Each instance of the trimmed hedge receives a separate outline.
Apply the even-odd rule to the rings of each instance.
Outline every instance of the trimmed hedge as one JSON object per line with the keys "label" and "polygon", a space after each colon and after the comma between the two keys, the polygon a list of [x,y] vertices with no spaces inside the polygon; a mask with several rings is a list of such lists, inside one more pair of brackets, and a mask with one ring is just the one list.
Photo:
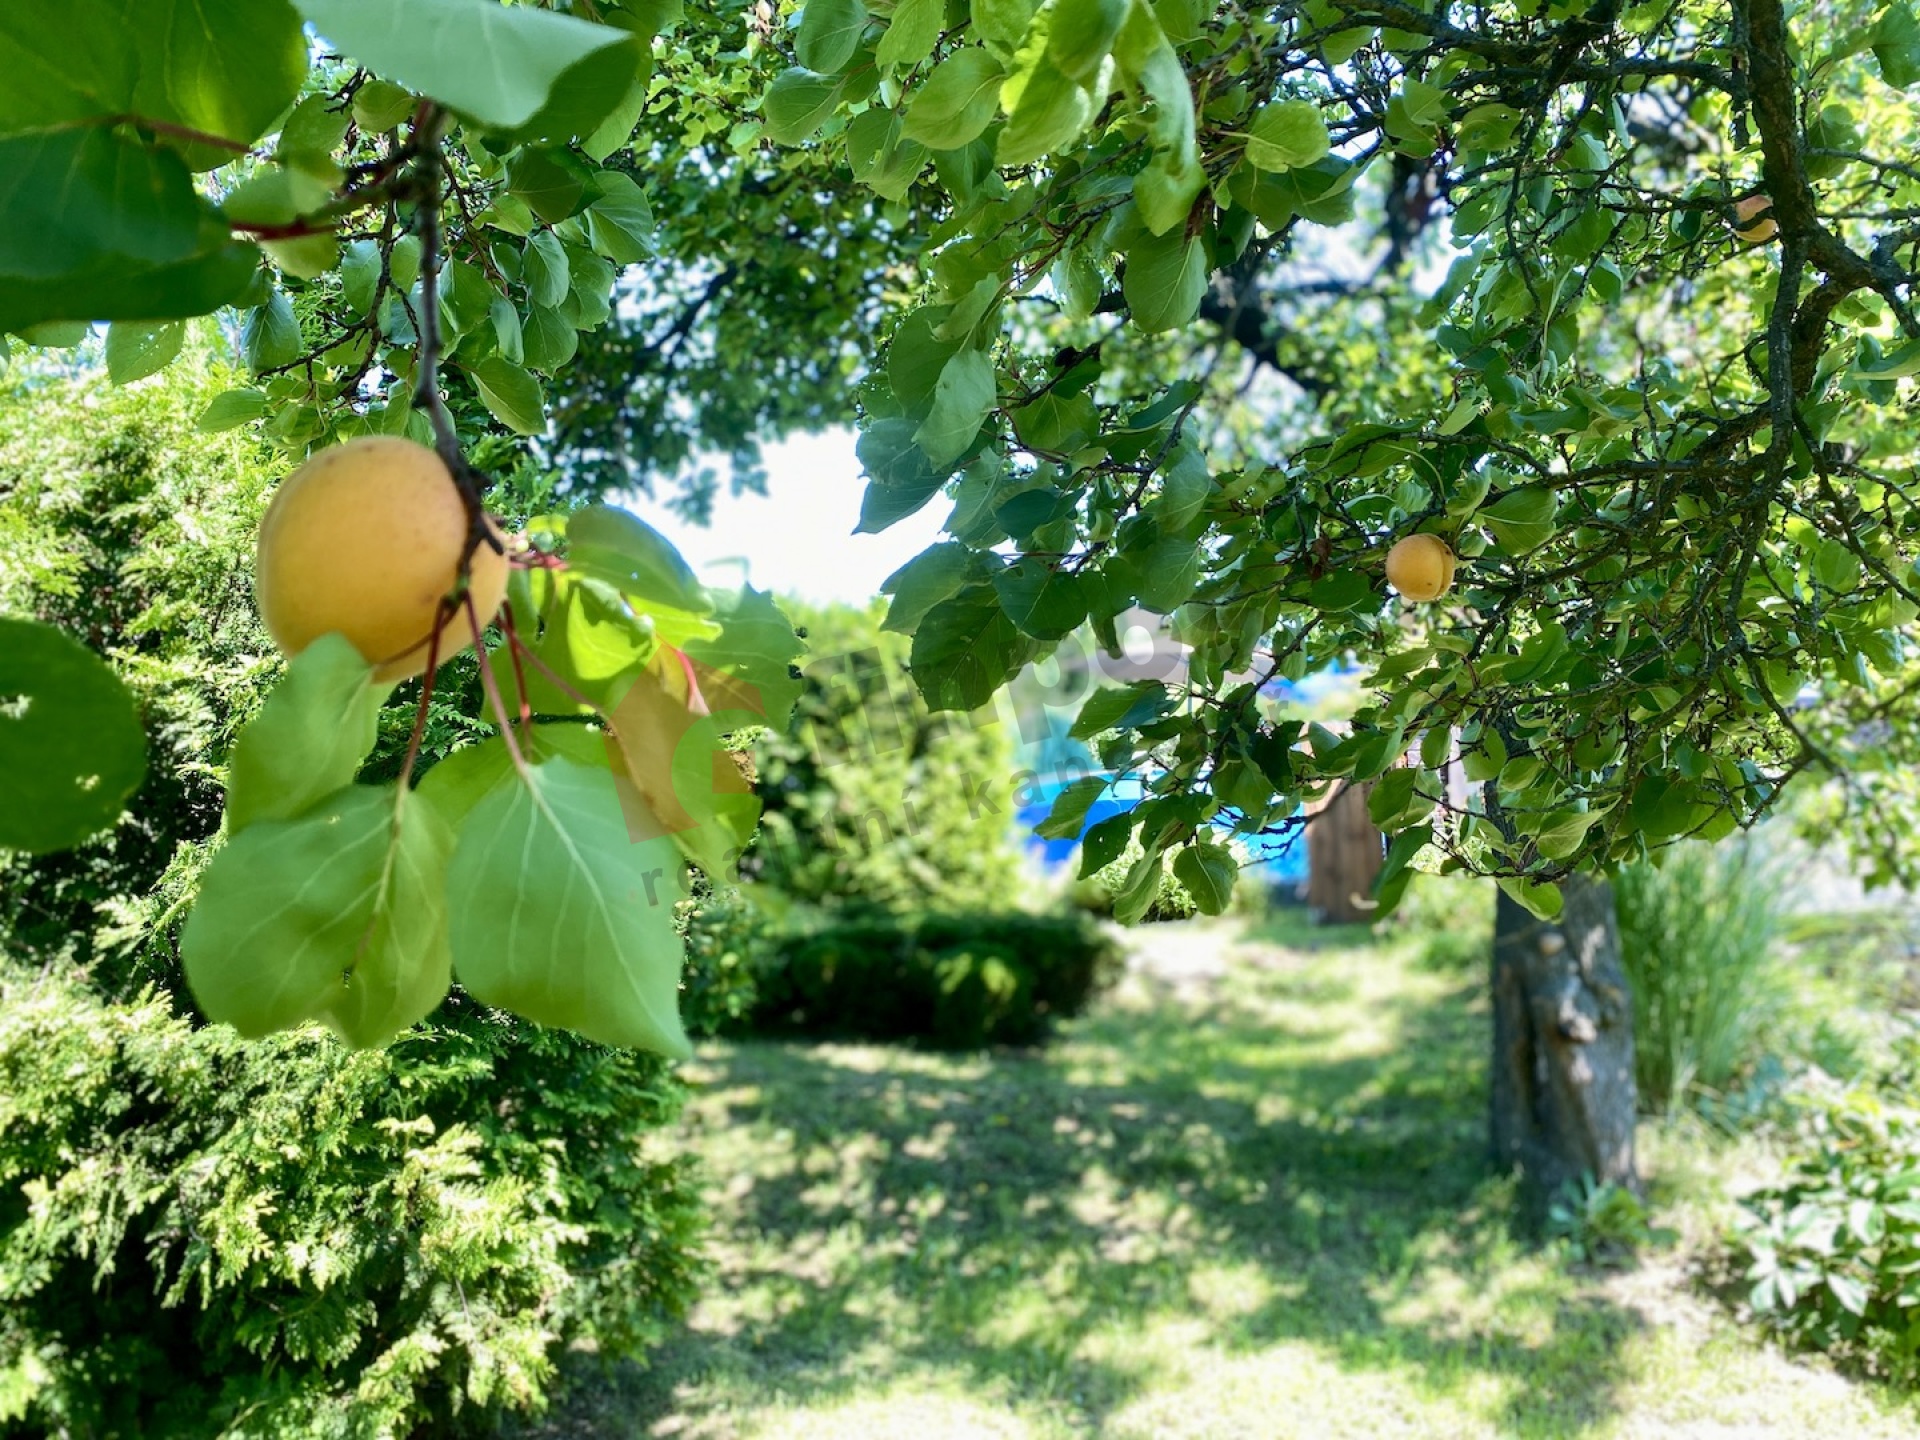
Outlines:
{"label": "trimmed hedge", "polygon": [[532,1027],[458,1001],[384,1051],[349,1052],[314,1028],[246,1043],[225,1027],[193,1028],[155,991],[123,1004],[103,1000],[59,966],[38,972],[0,960],[0,1435],[92,1437],[417,1437],[487,1432],[500,1412],[539,1409],[562,1348],[586,1343],[610,1359],[654,1344],[695,1296],[701,1203],[688,1161],[650,1156],[645,1140],[679,1111],[683,1093],[661,1061]]}
{"label": "trimmed hedge", "polygon": [[761,1032],[918,1041],[941,1049],[970,1049],[995,1044],[1031,1044],[1043,1039],[1054,1021],[1076,1014],[1120,972],[1119,947],[1094,924],[1079,916],[967,913],[905,917],[879,911],[851,915],[782,942],[776,963],[762,979],[752,1025]]}

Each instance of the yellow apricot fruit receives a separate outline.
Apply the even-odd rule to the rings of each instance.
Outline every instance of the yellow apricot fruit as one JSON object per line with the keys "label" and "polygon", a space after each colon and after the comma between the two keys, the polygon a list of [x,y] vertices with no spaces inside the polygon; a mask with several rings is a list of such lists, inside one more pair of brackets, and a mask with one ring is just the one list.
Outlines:
{"label": "yellow apricot fruit", "polygon": [[1405,537],[1391,546],[1386,559],[1387,582],[1398,594],[1411,601],[1423,602],[1437,599],[1451,589],[1456,563],[1455,554],[1439,536],[1422,533]]}
{"label": "yellow apricot fruit", "polygon": [[[443,597],[455,587],[469,529],[464,502],[446,465],[433,449],[399,437],[363,437],[318,451],[281,483],[262,522],[257,542],[255,586],[263,621],[283,654],[296,655],[321,635],[340,631],[375,668],[376,679],[393,683],[426,669],[428,645]],[[469,593],[483,622],[500,609],[510,570],[504,556],[484,544],[472,556]],[[464,613],[455,613],[442,634],[437,657],[443,661],[472,643]]]}
{"label": "yellow apricot fruit", "polygon": [[1740,199],[1733,207],[1735,219],[1735,234],[1742,241],[1751,244],[1763,243],[1774,238],[1778,232],[1777,222],[1771,213],[1772,201],[1766,194],[1755,194]]}

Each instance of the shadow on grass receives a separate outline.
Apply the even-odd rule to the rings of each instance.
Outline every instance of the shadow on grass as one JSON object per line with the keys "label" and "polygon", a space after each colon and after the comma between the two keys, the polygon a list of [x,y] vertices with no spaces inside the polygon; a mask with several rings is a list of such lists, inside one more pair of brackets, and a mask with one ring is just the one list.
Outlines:
{"label": "shadow on grass", "polygon": [[717,1278],[696,1323],[639,1369],[588,1390],[547,1432],[584,1435],[731,1434],[723,1411],[751,1395],[803,1406],[840,1401],[926,1374],[958,1376],[964,1392],[1047,1419],[1068,1433],[1100,1432],[1121,1407],[1180,1383],[1181,1355],[1200,1347],[1234,1358],[1293,1344],[1353,1377],[1388,1373],[1419,1396],[1473,1393],[1478,1414],[1503,1433],[1581,1435],[1611,1413],[1620,1345],[1640,1322],[1539,1265],[1490,1298],[1486,1277],[1516,1259],[1509,1185],[1489,1178],[1484,1161],[1484,1021],[1472,983],[1416,972],[1405,959],[1346,940],[1302,952],[1251,951],[1198,998],[1138,978],[1045,1051],[952,1058],[875,1047],[744,1043],[710,1050],[694,1125],[715,1189]]}

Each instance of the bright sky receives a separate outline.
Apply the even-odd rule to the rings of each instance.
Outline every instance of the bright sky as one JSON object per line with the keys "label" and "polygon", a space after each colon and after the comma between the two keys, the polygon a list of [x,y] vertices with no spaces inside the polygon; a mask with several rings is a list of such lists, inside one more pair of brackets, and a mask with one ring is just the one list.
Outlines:
{"label": "bright sky", "polygon": [[659,506],[634,497],[626,503],[673,542],[704,581],[738,584],[743,578],[756,587],[818,603],[837,601],[862,605],[875,597],[884,578],[935,540],[952,505],[942,496],[879,535],[855,534],[863,486],[852,431],[844,429],[796,437],[766,449],[767,496],[722,494],[716,499],[712,526],[693,526]]}

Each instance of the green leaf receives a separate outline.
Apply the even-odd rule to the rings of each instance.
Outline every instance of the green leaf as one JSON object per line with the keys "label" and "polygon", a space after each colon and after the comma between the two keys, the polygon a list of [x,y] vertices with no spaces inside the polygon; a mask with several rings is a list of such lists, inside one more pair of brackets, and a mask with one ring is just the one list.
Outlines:
{"label": "green leaf", "polygon": [[510,364],[504,358],[494,357],[464,368],[474,382],[488,411],[498,420],[516,433],[523,435],[541,435],[546,429],[543,393],[538,380],[524,368]]}
{"label": "green leaf", "polygon": [[[765,727],[778,731],[785,730],[803,686],[793,671],[794,662],[806,651],[791,622],[769,593],[745,586],[738,589],[712,592],[714,617],[720,625],[720,633],[690,639],[683,647],[687,655],[710,671],[729,677],[743,697],[736,703],[746,705]],[[709,696],[717,716],[725,701]]]}
{"label": "green leaf", "polygon": [[1553,521],[1557,506],[1557,497],[1551,487],[1529,486],[1508,491],[1496,501],[1480,509],[1474,518],[1487,524],[1504,549],[1511,554],[1524,554],[1544,544],[1554,533]]}
{"label": "green leaf", "polygon": [[450,967],[446,881],[452,835],[430,805],[407,803],[396,816],[397,791],[389,787],[345,786],[297,819],[261,822],[234,838],[213,858],[180,941],[188,986],[207,1017],[253,1038],[309,1020],[321,1020],[353,1046],[379,1045],[431,1011],[448,989]]}
{"label": "green leaf", "polygon": [[1144,508],[1164,535],[1185,535],[1200,519],[1215,487],[1204,453],[1192,443],[1182,440],[1162,465],[1160,494]]}
{"label": "green leaf", "polygon": [[1144,551],[1126,554],[1123,558],[1124,571],[1141,606],[1160,614],[1170,614],[1190,598],[1204,570],[1206,553],[1192,541],[1177,534],[1158,538]]}
{"label": "green leaf", "polygon": [[1036,8],[1036,0],[971,0],[970,9],[973,29],[990,45],[1002,53],[1010,53],[1019,46],[1026,35]]}
{"label": "green leaf", "polygon": [[282,124],[275,156],[283,165],[295,167],[328,180],[337,179],[339,171],[332,157],[345,140],[352,118],[348,111],[334,109],[331,96],[314,94],[301,100]]}
{"label": "green leaf", "polygon": [[577,351],[579,342],[578,333],[559,312],[549,307],[534,305],[526,316],[522,328],[523,364],[528,368],[553,374],[570,361]]}
{"label": "green leaf", "polygon": [[1203,913],[1211,916],[1225,913],[1240,871],[1231,849],[1223,845],[1204,841],[1197,841],[1176,853],[1173,864],[1173,875],[1187,890]]}
{"label": "green leaf", "polygon": [[371,78],[355,91],[352,106],[353,119],[362,131],[370,135],[381,134],[394,130],[408,119],[418,107],[416,97],[404,87],[378,78]]}
{"label": "green leaf", "polygon": [[887,379],[895,395],[909,412],[923,413],[931,404],[941,372],[963,343],[961,339],[943,339],[937,332],[950,313],[949,306],[927,306],[914,310],[897,326],[889,343],[885,359]]}
{"label": "green leaf", "polygon": [[150,149],[101,126],[0,138],[0,330],[19,331],[49,320],[162,320],[207,313],[240,297],[257,265],[257,248],[236,242],[212,208],[196,194],[187,166],[171,151]]}
{"label": "green leaf", "polygon": [[260,242],[261,247],[280,270],[299,279],[312,280],[332,269],[337,262],[340,248],[336,237],[330,234],[323,234],[283,239],[265,239]]}
{"label": "green leaf", "polygon": [[883,630],[910,635],[928,610],[957,592],[965,582],[973,564],[973,551],[959,542],[946,542],[933,546],[916,556],[882,582],[881,591],[893,597],[881,626]]}
{"label": "green leaf", "polygon": [[176,147],[201,171],[232,160],[293,103],[307,72],[307,50],[299,19],[287,0],[211,6],[204,0],[140,0],[136,8],[100,0],[76,0],[63,6],[0,6],[0,72],[8,77],[0,102],[0,136],[110,115],[132,114],[231,142],[225,145],[202,144],[162,131],[161,140]]}
{"label": "green leaf", "polygon": [[1449,104],[1448,95],[1443,89],[1410,77],[1403,81],[1399,98],[1408,121],[1414,126],[1429,128],[1441,124],[1447,117]]}
{"label": "green leaf", "polygon": [[921,508],[943,488],[953,466],[933,467],[922,448],[914,442],[914,421],[897,417],[890,417],[870,423],[861,433],[855,451],[870,480],[862,502],[858,533],[877,533]]}
{"label": "green leaf", "polygon": [[982,134],[996,113],[1004,68],[986,49],[970,46],[950,54],[938,64],[908,102],[904,118],[904,136],[936,150],[954,150],[966,146]]}
{"label": "green leaf", "polygon": [[1103,819],[1090,828],[1081,838],[1081,854],[1078,876],[1083,879],[1093,876],[1124,854],[1137,818],[1130,810]]}
{"label": "green leaf", "polygon": [[796,38],[795,53],[802,66],[821,74],[838,73],[851,60],[868,21],[868,15],[863,0],[807,0]]}
{"label": "green leaf", "polygon": [[462,984],[481,1002],[606,1043],[648,1049],[676,1059],[692,1054],[676,1008],[683,945],[674,925],[674,905],[686,895],[685,866],[672,842],[659,838],[633,842],[612,774],[555,757],[483,797],[467,816],[447,874],[455,967]]}
{"label": "green leaf", "polygon": [[1061,148],[1078,136],[1093,118],[1096,106],[1088,92],[1043,58],[1036,63],[996,144],[996,163],[1003,167],[1023,166]]}
{"label": "green leaf", "polygon": [[1497,883],[1502,890],[1536,918],[1548,922],[1556,920],[1563,910],[1564,898],[1558,884],[1508,877],[1499,877]]}
{"label": "green leaf", "polygon": [[944,365],[934,391],[931,409],[912,437],[934,468],[953,465],[970,448],[997,400],[997,381],[992,361],[985,351],[971,348],[959,351]]}
{"label": "green leaf", "polygon": [[1246,154],[1247,161],[1261,171],[1278,172],[1312,165],[1330,151],[1330,139],[1318,106],[1309,101],[1294,99],[1267,105],[1260,110],[1249,127]]}
{"label": "green leaf", "polygon": [[1861,557],[1842,541],[1833,537],[1824,537],[1814,550],[1811,567],[1812,574],[1819,584],[1832,591],[1842,594],[1849,593],[1858,587],[1864,567]]}
{"label": "green leaf", "polygon": [[112,825],[146,772],[145,741],[133,698],[104,662],[80,644],[52,627],[21,619],[0,618],[0,849],[38,853],[67,848]]}
{"label": "green leaf", "polygon": [[927,148],[917,142],[904,139],[901,117],[891,111],[876,107],[864,111],[849,124],[847,134],[848,160],[855,180],[873,190],[884,198],[896,201],[903,199],[926,165]]}
{"label": "green leaf", "polygon": [[973,586],[936,605],[923,617],[913,637],[910,667],[916,686],[932,710],[972,710],[980,707],[1037,652],[1034,642],[1022,634],[1003,610],[991,586]]}
{"label": "green leaf", "polygon": [[1125,730],[1149,723],[1173,710],[1175,697],[1159,681],[1142,681],[1127,686],[1096,690],[1087,697],[1069,731],[1069,738],[1084,740],[1091,739],[1110,730]]}
{"label": "green leaf", "polygon": [[625,96],[650,56],[645,36],[528,6],[503,6],[488,0],[411,0],[400,6],[385,0],[296,0],[299,11],[336,50],[386,79],[441,102],[492,129],[525,133],[534,138],[562,140],[589,133]]}
{"label": "green leaf", "polygon": [[1113,897],[1113,918],[1124,926],[1139,923],[1157,898],[1164,883],[1165,870],[1163,854],[1156,845],[1151,845],[1127,871]]}
{"label": "green leaf", "polygon": [[1903,89],[1920,80],[1920,20],[1906,0],[1894,0],[1880,16],[1872,31],[1872,49],[1884,80],[1890,86]]}
{"label": "green leaf", "polygon": [[586,178],[567,152],[533,146],[523,146],[510,157],[506,171],[509,192],[520,199],[541,219],[550,224],[557,224],[575,214],[582,205],[586,194]]}
{"label": "green leaf", "polygon": [[216,397],[203,410],[196,423],[199,430],[206,433],[216,433],[232,429],[264,416],[269,408],[269,401],[264,391],[249,388],[227,391]]}
{"label": "green leaf", "polygon": [[768,137],[779,145],[796,146],[813,134],[838,107],[844,88],[843,81],[802,69],[789,69],[775,79],[764,96],[761,112]]}
{"label": "green leaf", "polygon": [[876,63],[885,70],[916,65],[931,53],[944,25],[946,0],[901,0],[875,52]]}
{"label": "green leaf", "polygon": [[377,739],[378,712],[394,685],[375,681],[373,669],[343,635],[323,635],[290,661],[285,675],[270,693],[259,714],[241,730],[230,759],[227,792],[227,827],[235,835],[256,822],[291,819],[351,782]]}
{"label": "green leaf", "polygon": [[1196,162],[1177,166],[1161,155],[1135,176],[1133,190],[1136,205],[1150,232],[1157,235],[1166,233],[1185,223],[1191,214],[1194,202],[1206,187],[1206,173]]}
{"label": "green leaf", "polygon": [[500,356],[510,364],[523,365],[526,361],[522,323],[518,313],[506,296],[495,295],[489,305],[489,319]]}
{"label": "green leaf", "polygon": [[1198,238],[1188,238],[1183,229],[1177,228],[1162,235],[1148,235],[1137,241],[1128,253],[1122,290],[1135,326],[1147,333],[1161,333],[1187,325],[1197,313],[1210,276],[1205,247]]}
{"label": "green leaf", "polygon": [[110,379],[114,385],[124,385],[153,374],[165,368],[180,353],[185,337],[184,321],[146,322],[115,321],[109,328],[105,344],[105,357]]}
{"label": "green leaf", "polygon": [[1087,776],[1071,782],[1056,797],[1046,818],[1035,827],[1034,834],[1043,839],[1074,839],[1080,836],[1086,817],[1092,806],[1107,790],[1110,782],[1106,776]]}
{"label": "green leaf", "polygon": [[645,195],[631,177],[620,171],[601,171],[593,178],[588,187],[590,199],[587,215],[590,239],[595,249],[619,266],[640,263],[653,254],[652,238],[657,222]]}
{"label": "green leaf", "polygon": [[242,327],[242,354],[249,369],[257,374],[291,365],[304,353],[304,345],[296,316],[286,295],[277,289],[270,294],[266,304],[249,311]]}
{"label": "green leaf", "polygon": [[1048,34],[1047,57],[1059,72],[1076,81],[1090,80],[1111,51],[1132,6],[1132,0],[1054,0]]}
{"label": "green leaf", "polygon": [[1005,612],[1023,633],[1040,640],[1059,640],[1087,618],[1087,603],[1080,577],[1030,555],[995,573],[992,582]]}
{"label": "green leaf", "polygon": [[568,518],[566,534],[569,565],[575,570],[641,600],[657,602],[697,614],[709,612],[714,603],[678,550],[659,532],[629,511],[606,505],[592,505]]}

